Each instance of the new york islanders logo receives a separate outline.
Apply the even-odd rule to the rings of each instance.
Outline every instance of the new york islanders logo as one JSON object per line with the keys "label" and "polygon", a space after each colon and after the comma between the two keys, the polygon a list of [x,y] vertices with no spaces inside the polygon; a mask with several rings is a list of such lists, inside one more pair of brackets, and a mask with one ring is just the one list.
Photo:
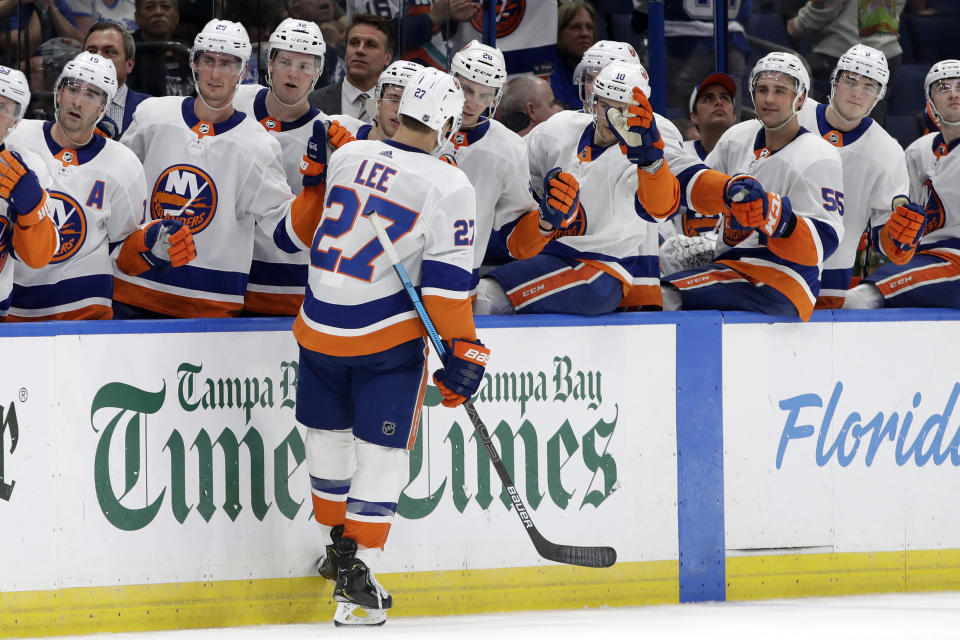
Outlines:
{"label": "new york islanders logo", "polygon": [[176,164],[161,172],[153,188],[150,201],[150,215],[152,219],[176,218],[188,225],[192,232],[196,233],[206,228],[215,215],[218,197],[217,189],[211,177],[198,167],[186,164]]}
{"label": "new york islanders logo", "polygon": [[74,256],[83,245],[87,235],[88,226],[86,216],[81,205],[68,194],[56,191],[49,191],[52,218],[59,231],[60,241],[59,249],[52,259],[51,264],[64,262]]}
{"label": "new york islanders logo", "polygon": [[[497,0],[496,13],[496,38],[502,38],[508,35],[517,29],[521,22],[526,10],[526,0]],[[482,32],[484,27],[482,25],[483,13],[471,19],[471,24],[476,30]]]}
{"label": "new york islanders logo", "polygon": [[928,234],[943,227],[945,222],[945,211],[941,200],[930,180],[924,182],[922,189],[921,204],[923,205],[926,216],[926,223],[924,231],[924,235]]}
{"label": "new york islanders logo", "polygon": [[582,203],[578,203],[577,210],[569,224],[565,227],[557,229],[555,238],[578,236],[585,235],[587,228],[587,218]]}

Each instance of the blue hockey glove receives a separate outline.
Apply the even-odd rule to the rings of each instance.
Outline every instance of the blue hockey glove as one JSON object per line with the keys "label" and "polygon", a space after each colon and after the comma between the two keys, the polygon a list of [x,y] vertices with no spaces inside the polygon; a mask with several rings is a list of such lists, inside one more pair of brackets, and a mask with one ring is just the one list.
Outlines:
{"label": "blue hockey glove", "polygon": [[923,209],[918,204],[910,202],[905,196],[900,196],[893,201],[903,203],[897,205],[884,227],[895,247],[901,252],[909,252],[914,250],[919,243],[924,233],[926,222],[926,215]]}
{"label": "blue hockey glove", "polygon": [[560,167],[555,167],[546,174],[543,184],[543,197],[540,204],[540,217],[555,229],[567,227],[576,215],[579,203],[579,185],[574,175],[561,171]]}
{"label": "blue hockey glove", "polygon": [[478,340],[474,342],[466,340],[455,339],[444,360],[444,368],[435,372],[433,376],[434,381],[443,398],[441,403],[447,407],[456,407],[463,403],[476,393],[483,379],[485,368],[489,358],[490,351]]}
{"label": "blue hockey glove", "polygon": [[0,153],[0,197],[7,200],[13,212],[12,221],[22,217],[29,217],[34,222],[39,221],[40,217],[31,215],[40,211],[46,202],[47,193],[40,185],[37,176],[34,171],[25,166],[21,156],[15,152],[5,150]]}
{"label": "blue hockey glove", "polygon": [[757,229],[769,237],[780,237],[792,229],[795,223],[795,217],[789,199],[778,194],[764,191],[762,185],[752,176],[742,174],[730,178],[724,187],[723,198],[732,215],[731,219],[744,228]]}
{"label": "blue hockey glove", "polygon": [[178,267],[186,264],[196,257],[196,249],[190,228],[179,220],[169,218],[151,222],[144,230],[144,244],[147,250],[140,254],[151,268],[157,268],[163,271],[171,267]]}
{"label": "blue hockey glove", "polygon": [[629,106],[626,115],[616,109],[608,107],[605,113],[612,132],[617,139],[621,149],[630,162],[648,170],[654,167],[659,168],[659,164],[663,157],[664,144],[656,124],[653,110],[646,96],[640,89],[635,87],[633,91],[633,99],[637,104]]}
{"label": "blue hockey glove", "polygon": [[301,162],[300,171],[303,176],[302,183],[304,187],[316,186],[325,182],[325,178],[327,158],[327,124],[318,119],[314,124],[313,133],[308,141],[306,152]]}

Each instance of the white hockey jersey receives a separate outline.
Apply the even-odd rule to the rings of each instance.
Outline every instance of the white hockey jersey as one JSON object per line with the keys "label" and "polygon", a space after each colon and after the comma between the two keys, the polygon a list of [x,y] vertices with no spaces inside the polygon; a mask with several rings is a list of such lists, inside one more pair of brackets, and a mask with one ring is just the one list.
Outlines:
{"label": "white hockey jersey", "polygon": [[538,205],[531,193],[529,166],[526,147],[522,138],[495,120],[485,119],[472,129],[459,131],[452,136],[453,156],[458,167],[464,172],[476,191],[476,227],[470,231],[474,237],[475,252],[471,293],[475,293],[479,277],[479,269],[484,259],[491,234],[518,220],[526,213],[538,210]]}
{"label": "white hockey jersey", "polygon": [[960,148],[960,138],[946,144],[942,132],[935,132],[922,137],[912,143],[905,152],[906,162],[909,179],[909,198],[924,207],[927,215],[926,228],[917,251],[933,253],[960,265]]}
{"label": "white hockey jersey", "polygon": [[768,285],[778,290],[792,301],[802,319],[809,320],[819,292],[823,261],[834,252],[843,234],[843,224],[835,197],[843,192],[842,167],[838,151],[820,137],[804,129],[787,145],[772,153],[766,146],[764,128],[758,119],[735,124],[725,132],[707,158],[707,165],[725,173],[747,173],[757,178],[766,191],[788,197],[797,219],[793,232],[786,238],[768,238],[755,229],[728,229],[722,220],[720,238],[717,244],[716,261],[733,269],[751,281]]}
{"label": "white hockey jersey", "polygon": [[[13,214],[10,210],[7,200],[0,198],[0,321],[7,316],[11,301],[14,284],[14,273],[17,257],[14,253],[14,234],[16,233]],[[33,146],[27,146],[18,143],[14,136],[10,135],[0,145],[0,150],[8,150],[19,154],[25,166],[36,174],[41,187],[49,191],[51,184],[50,176],[46,166],[39,155],[32,151]],[[52,201],[48,201],[48,212],[53,212]]]}
{"label": "white hockey jersey", "polygon": [[[541,251],[545,254],[568,257],[592,264],[620,280],[624,286],[625,304],[629,306],[661,306],[659,275],[657,222],[646,213],[636,195],[638,186],[637,167],[631,163],[616,145],[604,148],[593,145],[594,127],[591,116],[582,112],[564,111],[539,124],[524,138],[528,149],[531,186],[541,197],[544,174],[557,166],[574,175],[580,183],[580,206],[574,221]],[[701,173],[707,169],[697,158],[684,151],[679,131],[669,120],[657,115],[656,122],[664,143],[665,161],[680,183],[682,197],[681,204],[686,204]]]}
{"label": "white hockey jersey", "polygon": [[[801,126],[818,135],[837,148],[843,167],[843,191],[836,204],[844,224],[844,235],[836,251],[825,260],[817,306],[821,308],[841,308],[850,283],[858,245],[864,231],[868,228],[878,233],[891,215],[891,204],[895,196],[908,193],[908,180],[902,147],[879,125],[870,118],[864,118],[856,128],[847,132],[836,131],[826,119],[827,104],[818,104],[808,98],[814,108],[802,110],[799,116]],[[877,241],[874,246],[881,248],[881,244]]]}
{"label": "white hockey jersey", "polygon": [[[308,255],[304,252],[288,253],[277,247],[271,230],[258,224],[255,229],[253,254],[244,306],[246,310],[261,314],[295,316],[302,304],[307,275]],[[293,194],[299,194],[302,189],[302,178],[299,169],[309,139],[313,132],[314,122],[326,116],[318,109],[311,107],[305,115],[293,122],[283,122],[271,117],[267,111],[266,100],[269,89],[258,85],[242,85],[237,88],[233,103],[235,108],[254,118],[279,142],[282,153],[282,164],[287,183]]]}
{"label": "white hockey jersey", "polygon": [[200,122],[193,111],[194,98],[162,97],[142,101],[122,141],[143,161],[149,190],[148,219],[177,217],[191,228],[198,256],[190,264],[163,272],[151,271],[136,277],[116,272],[115,299],[128,304],[177,317],[225,317],[241,313],[253,252],[255,222],[272,217],[266,228],[273,227],[289,210],[293,197],[283,170],[280,145],[258,122],[239,111],[221,123]]}
{"label": "white hockey jersey", "polygon": [[112,319],[114,259],[111,255],[112,245],[123,242],[144,220],[146,189],[143,167],[134,154],[120,143],[95,134],[88,144],[79,149],[65,149],[55,142],[51,134],[52,123],[38,120],[23,120],[10,136],[11,143],[34,150],[50,176],[51,212],[60,234],[60,247],[49,264],[37,270],[18,262],[14,277],[15,283],[9,316],[27,319]]}
{"label": "white hockey jersey", "polygon": [[413,284],[419,285],[423,301],[441,337],[475,339],[469,288],[473,262],[474,188],[460,170],[412,147],[391,141],[356,141],[343,146],[331,157],[327,169],[325,204],[321,223],[315,231],[297,227],[293,216],[288,216],[277,233],[285,235],[290,245],[301,250],[310,249],[311,266],[304,304],[294,323],[294,334],[303,348],[340,357],[375,353],[425,335],[420,320],[382,248],[371,223],[361,215],[366,211],[378,212]]}

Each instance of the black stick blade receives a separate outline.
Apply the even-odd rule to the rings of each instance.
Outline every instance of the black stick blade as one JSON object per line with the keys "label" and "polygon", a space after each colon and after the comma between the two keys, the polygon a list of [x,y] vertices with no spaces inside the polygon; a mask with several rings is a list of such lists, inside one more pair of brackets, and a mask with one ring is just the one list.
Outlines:
{"label": "black stick blade", "polygon": [[536,549],[543,558],[559,563],[586,567],[603,568],[609,567],[615,564],[617,557],[616,551],[611,547],[593,547],[562,545],[553,543],[545,539],[539,531],[534,528],[527,530]]}

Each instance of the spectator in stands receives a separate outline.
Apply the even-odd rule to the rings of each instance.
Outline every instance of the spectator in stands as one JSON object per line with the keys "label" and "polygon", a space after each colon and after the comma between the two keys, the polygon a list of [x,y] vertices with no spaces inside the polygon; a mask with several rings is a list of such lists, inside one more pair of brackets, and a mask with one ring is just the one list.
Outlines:
{"label": "spectator in stands", "polygon": [[339,25],[345,14],[339,4],[331,0],[293,0],[288,8],[289,17],[315,23],[320,27],[327,47],[324,59],[324,65],[315,87],[317,89],[340,82],[345,74],[344,57],[345,25],[342,33]]}
{"label": "spectator in stands", "polygon": [[[683,0],[664,0],[666,59],[666,97],[668,107],[684,112],[688,106],[689,88],[715,69],[713,26],[714,6],[713,0],[691,2]],[[752,13],[752,2],[738,0],[729,3],[728,20],[728,42],[725,71],[734,79],[738,90],[749,50],[743,26]],[[634,0],[634,28],[643,31],[647,28],[647,0]],[[739,110],[739,104],[735,104],[735,115]]]}
{"label": "spectator in stands", "polygon": [[113,62],[116,69],[116,76],[118,87],[107,107],[106,113],[100,124],[100,129],[114,139],[118,139],[130,124],[134,112],[138,105],[150,96],[130,89],[126,83],[129,74],[135,67],[135,45],[131,35],[122,25],[106,22],[100,22],[91,26],[83,44],[84,50],[96,54]]}
{"label": "spectator in stands", "polygon": [[722,134],[736,123],[734,104],[736,89],[735,81],[729,75],[722,73],[712,73],[695,86],[690,96],[689,105],[689,120],[696,126],[699,133],[699,140],[690,140],[684,146],[703,160],[714,147]]}
{"label": "spectator in stands", "polygon": [[[825,102],[829,94],[829,78],[841,55],[858,42],[880,50],[886,57],[890,72],[890,84],[893,85],[901,60],[902,49],[899,43],[900,16],[908,0],[894,0],[882,3],[866,3],[855,0],[835,0],[829,3],[818,0],[808,0],[786,24],[788,33],[794,40],[810,34],[814,40],[813,52],[808,58],[814,83],[812,97],[821,102]],[[883,125],[886,108],[886,101],[881,101],[874,110],[873,118]]]}
{"label": "spectator in stands", "polygon": [[347,114],[370,124],[372,115],[367,113],[366,102],[372,96],[380,75],[393,59],[396,43],[392,21],[370,14],[356,14],[347,35],[346,64],[346,77],[339,82],[312,92],[308,97],[312,105],[329,114]]}
{"label": "spectator in stands", "polygon": [[347,17],[352,25],[355,16],[369,11],[392,22],[396,33],[400,33],[404,51],[397,52],[397,57],[445,70],[450,66],[447,58],[448,42],[460,24],[477,18],[481,11],[481,3],[474,0],[421,0],[417,2],[406,1],[406,13],[401,24],[398,13],[399,1],[371,2],[367,0],[346,0]]}
{"label": "spectator in stands", "polygon": [[596,23],[596,12],[593,6],[584,0],[571,0],[560,5],[558,13],[557,57],[553,71],[550,77],[550,84],[554,95],[563,107],[569,109],[580,109],[583,105],[578,88],[574,83],[574,71],[586,51],[595,43],[597,38]]}
{"label": "spectator in stands", "polygon": [[[16,67],[18,61],[35,52],[42,43],[54,37],[66,38],[78,41],[82,40],[82,32],[76,27],[76,18],[65,0],[14,0],[5,5],[0,2],[0,17],[6,10],[9,21],[0,18],[4,24],[0,29],[0,61],[4,61]],[[16,51],[22,45],[21,51]]]}
{"label": "spectator in stands", "polygon": [[189,46],[176,40],[174,33],[180,21],[177,0],[137,0],[135,17],[139,28],[131,34],[136,46],[136,56],[138,63],[128,77],[127,83],[131,88],[152,96],[189,95],[193,92],[193,82],[189,67]]}
{"label": "spectator in stands", "polygon": [[502,100],[499,107],[498,118],[503,124],[521,136],[525,136],[531,129],[563,109],[554,96],[549,83],[540,77],[532,75],[521,75],[510,79],[505,86]]}
{"label": "spectator in stands", "polygon": [[83,0],[67,0],[75,16],[76,22],[81,33],[86,34],[92,25],[98,22],[111,22],[123,25],[130,33],[138,27],[135,19],[135,7],[134,0]]}

